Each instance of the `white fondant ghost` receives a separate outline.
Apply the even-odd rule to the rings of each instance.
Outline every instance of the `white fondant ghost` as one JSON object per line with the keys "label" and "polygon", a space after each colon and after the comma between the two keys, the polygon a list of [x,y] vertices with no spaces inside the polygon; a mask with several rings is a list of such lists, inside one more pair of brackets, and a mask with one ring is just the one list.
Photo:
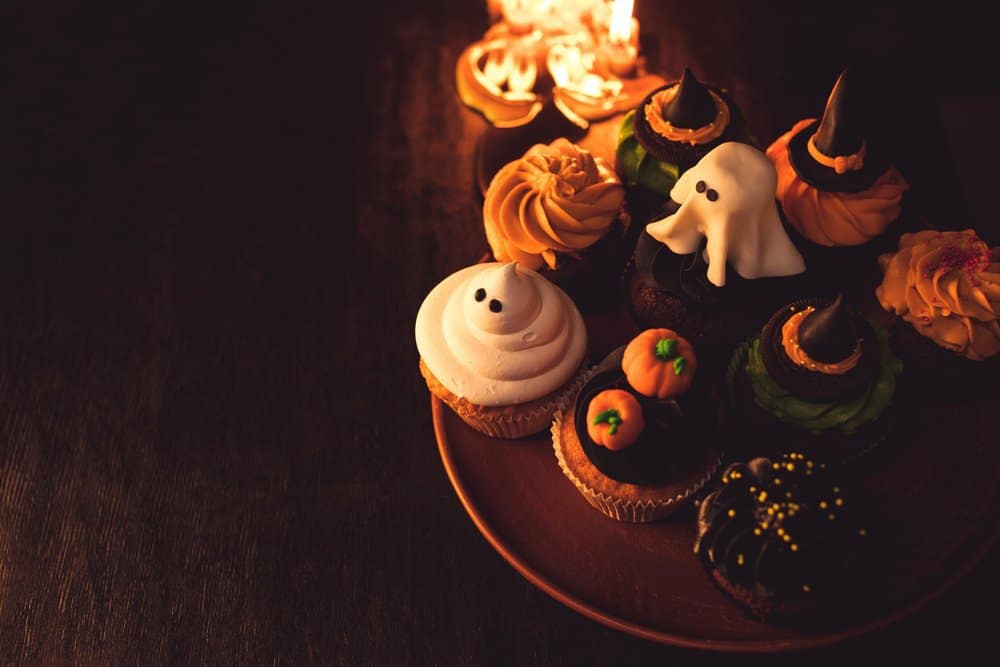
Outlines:
{"label": "white fondant ghost", "polygon": [[728,260],[739,275],[748,279],[799,274],[805,270],[805,262],[783,228],[776,205],[777,175],[774,166],[762,151],[745,143],[726,142],[716,147],[680,177],[670,192],[670,198],[681,205],[674,214],[648,224],[646,231],[676,254],[688,254],[697,251],[703,237],[707,239],[704,255],[708,265],[707,276],[711,283],[720,287],[726,284],[726,264]]}

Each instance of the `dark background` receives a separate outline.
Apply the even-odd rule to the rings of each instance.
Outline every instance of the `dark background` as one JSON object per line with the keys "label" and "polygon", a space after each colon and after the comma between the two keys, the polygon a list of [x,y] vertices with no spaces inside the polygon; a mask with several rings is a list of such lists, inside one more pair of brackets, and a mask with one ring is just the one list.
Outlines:
{"label": "dark background", "polygon": [[[413,339],[413,319],[422,298],[440,278],[476,260],[486,248],[473,187],[473,147],[485,123],[454,97],[454,59],[488,27],[484,2],[365,3],[354,20],[337,2],[136,3],[121,7],[62,1],[6,4],[0,11],[0,229],[0,660],[5,664],[529,665],[722,663],[736,658],[657,645],[606,628],[560,605],[526,581],[489,546],[466,515],[441,467]],[[637,0],[636,12],[660,73],[673,77],[686,62],[703,78],[728,83],[760,137],[767,141],[800,117],[816,114],[841,66],[867,61],[884,74],[885,108],[904,120],[885,124],[901,151],[928,157],[914,184],[943,227],[977,225],[991,241],[998,93],[990,29],[973,6],[860,3],[689,3]],[[992,648],[992,608],[998,591],[995,555],[931,606],[877,634],[804,655],[748,656],[750,662],[849,660],[884,654],[901,663],[919,658],[958,660]]]}

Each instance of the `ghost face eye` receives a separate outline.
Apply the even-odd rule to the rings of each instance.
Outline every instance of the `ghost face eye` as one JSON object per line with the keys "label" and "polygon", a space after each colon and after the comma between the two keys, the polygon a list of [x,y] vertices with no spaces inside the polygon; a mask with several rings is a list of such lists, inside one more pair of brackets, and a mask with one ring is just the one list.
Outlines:
{"label": "ghost face eye", "polygon": [[716,190],[709,188],[705,194],[707,199],[713,202],[717,200],[719,196]]}
{"label": "ghost face eye", "polygon": [[486,296],[486,292],[484,288],[479,288],[474,292],[474,297],[477,302],[480,302],[484,300]]}
{"label": "ghost face eye", "polygon": [[700,180],[696,182],[695,188],[698,193],[704,193],[707,187],[705,182],[701,180]]}

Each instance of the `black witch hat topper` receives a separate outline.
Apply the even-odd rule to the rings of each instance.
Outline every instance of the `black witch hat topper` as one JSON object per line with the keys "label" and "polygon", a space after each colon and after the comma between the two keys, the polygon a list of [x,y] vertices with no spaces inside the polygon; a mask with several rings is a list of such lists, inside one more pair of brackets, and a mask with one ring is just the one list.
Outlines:
{"label": "black witch hat topper", "polygon": [[830,93],[821,119],[808,125],[797,133],[788,144],[789,160],[800,178],[819,190],[837,192],[857,192],[868,188],[888,167],[877,145],[869,142],[864,120],[864,99],[849,71],[845,69],[840,74]]}
{"label": "black witch hat topper", "polygon": [[673,98],[662,107],[661,112],[664,119],[676,127],[695,129],[712,123],[717,115],[716,104],[707,88],[697,80],[689,68],[685,67],[678,85],[677,91]]}

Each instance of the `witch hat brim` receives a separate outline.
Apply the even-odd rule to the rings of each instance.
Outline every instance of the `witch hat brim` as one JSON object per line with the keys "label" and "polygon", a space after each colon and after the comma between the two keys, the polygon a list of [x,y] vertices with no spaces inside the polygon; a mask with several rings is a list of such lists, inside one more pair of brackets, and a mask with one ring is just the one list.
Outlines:
{"label": "witch hat brim", "polygon": [[[819,190],[835,192],[858,192],[867,189],[888,169],[889,163],[881,149],[880,143],[865,132],[863,114],[865,110],[857,106],[859,99],[853,92],[849,93],[847,70],[843,70],[829,95],[821,118],[805,127],[792,137],[788,144],[788,153],[791,164],[801,179]],[[831,159],[856,150],[864,143],[863,165],[859,168],[838,173],[834,166],[819,162],[809,150],[809,140],[817,134],[817,149]]]}

